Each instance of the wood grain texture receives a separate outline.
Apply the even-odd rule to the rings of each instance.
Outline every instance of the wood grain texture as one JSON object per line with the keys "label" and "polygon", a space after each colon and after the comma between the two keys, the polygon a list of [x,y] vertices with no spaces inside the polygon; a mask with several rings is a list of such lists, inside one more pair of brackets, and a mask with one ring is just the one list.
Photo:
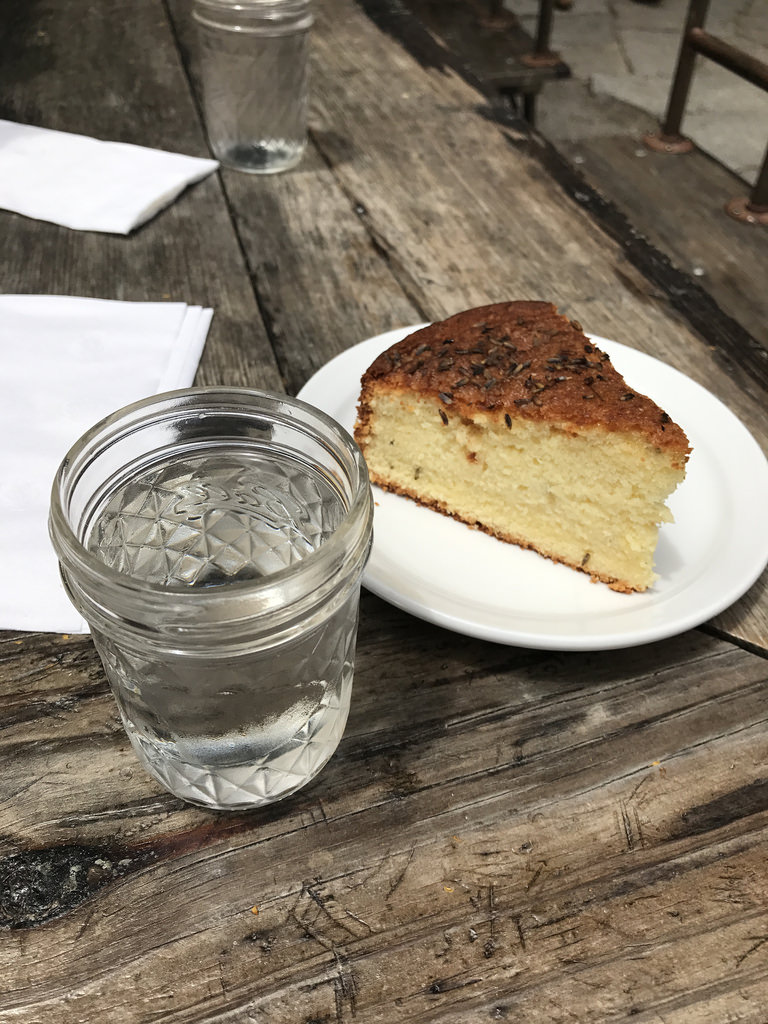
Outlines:
{"label": "wood grain texture", "polygon": [[[0,210],[0,228],[3,237],[2,290],[8,292],[71,294],[140,301],[180,301],[214,307],[215,313],[198,376],[198,384],[250,384],[273,390],[284,390],[216,174],[189,189],[158,216],[126,237],[71,230]],[[77,0],[65,5],[39,0],[31,5],[14,4],[0,52],[7,88],[3,88],[0,116],[55,129],[207,157],[203,134],[163,6],[153,0],[140,0],[131,6],[130,26],[125,26],[118,4],[93,5]],[[78,24],[77,45],[73,45],[72,24]]]}
{"label": "wood grain texture", "polygon": [[[37,663],[35,638],[20,641],[37,676],[35,717],[52,723],[46,741],[29,746],[32,721],[3,673],[0,811],[0,880],[14,870],[1,902],[6,925],[17,926],[0,944],[0,1014],[16,1009],[21,1019],[141,1021],[254,1020],[468,1020],[499,1007],[543,1021],[558,1020],[557,1007],[580,1008],[588,1021],[616,1009],[649,1013],[670,1005],[707,1006],[713,995],[759,983],[765,965],[755,939],[761,932],[767,785],[757,768],[765,758],[765,660],[703,635],[606,655],[556,655],[503,648],[443,633],[369,597],[364,600],[354,704],[345,738],[335,757],[313,786],[277,807],[250,815],[212,816],[172,800],[135,766],[87,638],[59,640],[56,668]],[[69,911],[33,928],[33,903],[45,913],[52,867],[42,855],[58,856],[57,893],[81,883]]]}
{"label": "wood grain texture", "polygon": [[[270,338],[289,392],[295,394],[311,375],[335,355],[368,336],[423,320],[423,313],[409,301],[363,223],[364,206],[342,188],[334,172],[317,149],[327,141],[311,119],[309,148],[299,167],[289,174],[261,177],[222,169],[223,183]],[[171,0],[175,28],[193,84],[199,94],[198,52],[186,2]]]}
{"label": "wood grain texture", "polygon": [[[722,353],[712,352],[676,315],[665,297],[655,292],[583,210],[556,189],[528,148],[528,140],[500,127],[493,132],[478,113],[481,97],[449,70],[422,69],[408,54],[394,50],[387,36],[372,37],[364,14],[329,1],[316,33],[318,91],[317,114],[327,132],[326,156],[346,190],[362,199],[370,191],[365,204],[369,228],[398,273],[403,286],[433,318],[489,301],[512,297],[551,299],[582,322],[588,330],[654,354],[701,382],[739,412],[764,446],[768,437],[759,386],[736,368],[719,363]],[[395,75],[399,84],[383,106],[375,102],[383,78]],[[367,158],[345,161],[338,140]],[[387,146],[374,144],[383,135]]]}
{"label": "wood grain texture", "polygon": [[[695,151],[680,158],[650,151],[641,142],[643,134],[654,126],[648,115],[606,98],[590,96],[588,90],[572,83],[575,93],[556,86],[542,101],[551,111],[547,118],[548,136],[569,161],[576,161],[584,180],[621,208],[635,229],[671,259],[675,266],[693,277],[735,321],[742,325],[763,348],[768,350],[768,298],[762,285],[768,276],[768,248],[764,232],[736,222],[725,213],[724,206],[732,198],[749,191],[743,180],[703,152]],[[592,118],[592,128],[577,142],[569,131],[568,117]]]}
{"label": "wood grain texture", "polygon": [[764,654],[768,646],[768,570],[764,570],[757,582],[742,598],[708,623],[706,627],[721,636],[734,638],[757,652]]}
{"label": "wood grain texture", "polygon": [[[352,710],[340,749],[315,781],[290,799],[252,814],[210,814],[175,800],[139,769],[89,638],[0,633],[0,1020],[15,1024],[145,1024],[375,1024],[498,1020],[764,1023],[768,997],[766,708],[765,591],[763,584],[711,627],[652,645],[604,653],[562,654],[503,647],[443,631],[364,594]],[[217,314],[200,379],[297,388],[327,357],[385,328],[511,295],[554,298],[592,329],[667,359],[718,392],[764,440],[757,380],[699,339],[583,210],[555,186],[524,140],[478,111],[478,95],[448,70],[424,67],[347,0],[322,0],[315,39],[312,147],[298,172],[269,179],[211,178],[127,240],[74,234],[0,213],[13,244],[4,258],[19,288],[152,298],[159,279],[179,298],[214,304]],[[35,4],[11,21],[27,56],[12,56],[11,114],[75,130],[112,129],[133,141],[204,151],[194,100],[181,69],[192,50],[182,5],[172,4],[174,34],[161,6],[142,0],[116,33],[115,11],[82,2],[83,46],[72,48],[73,5]]]}
{"label": "wood grain texture", "polygon": [[524,60],[535,51],[535,40],[523,30],[514,12],[499,4],[497,10],[486,0],[409,0],[405,3],[392,4],[384,0],[361,0],[363,6],[381,28],[391,28],[397,37],[421,35],[420,48],[430,47],[436,55],[442,50],[442,59],[479,84],[483,91],[492,94],[504,90],[535,95],[546,81],[566,77],[571,73],[563,60],[556,59],[551,63],[532,64]]}

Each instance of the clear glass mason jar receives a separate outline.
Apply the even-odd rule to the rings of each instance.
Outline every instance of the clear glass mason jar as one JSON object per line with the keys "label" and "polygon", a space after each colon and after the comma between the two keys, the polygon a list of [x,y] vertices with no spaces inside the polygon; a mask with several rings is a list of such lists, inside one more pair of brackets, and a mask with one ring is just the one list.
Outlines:
{"label": "clear glass mason jar", "polygon": [[306,146],[309,38],[313,18],[309,0],[193,0],[193,15],[197,28],[206,127],[213,152],[222,163],[238,170],[254,173],[273,173],[289,169],[299,162]]}
{"label": "clear glass mason jar", "polygon": [[174,794],[193,803],[220,809],[255,807],[285,797],[312,779],[332,755],[344,731],[350,701],[361,577],[372,543],[372,500],[365,463],[352,438],[331,418],[300,401],[246,389],[203,388],[160,395],[118,411],[89,430],[67,454],[54,480],[49,528],[68,594],[90,627],[132,745],[144,767]]}

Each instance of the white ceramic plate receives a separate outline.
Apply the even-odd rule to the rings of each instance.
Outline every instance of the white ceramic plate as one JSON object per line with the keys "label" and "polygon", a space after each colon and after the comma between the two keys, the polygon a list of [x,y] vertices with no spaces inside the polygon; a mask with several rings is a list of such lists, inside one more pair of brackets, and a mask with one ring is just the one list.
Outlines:
{"label": "white ceramic plate", "polygon": [[[768,559],[768,464],[756,441],[736,417],[713,395],[678,371],[645,354],[597,336],[594,343],[609,353],[615,366],[637,390],[650,396],[685,429],[693,449],[685,480],[668,502],[676,522],[662,526],[655,562],[660,579],[644,594],[621,595],[573,570],[496,539],[406,499],[375,488],[374,545],[363,583],[369,590],[406,611],[451,630],[499,643],[555,650],[599,650],[638,645],[680,633],[714,616],[739,598],[759,576]],[[352,432],[361,376],[378,354],[417,328],[409,327],[370,338],[329,361],[304,387],[298,397],[326,412]]]}

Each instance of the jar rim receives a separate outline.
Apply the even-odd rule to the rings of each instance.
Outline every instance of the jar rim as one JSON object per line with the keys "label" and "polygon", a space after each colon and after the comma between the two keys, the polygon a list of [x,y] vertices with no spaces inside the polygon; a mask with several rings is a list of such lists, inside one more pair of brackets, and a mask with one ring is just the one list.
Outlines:
{"label": "jar rim", "polygon": [[195,6],[204,6],[229,10],[250,9],[255,9],[271,7],[302,7],[306,8],[312,6],[311,0],[194,0]]}
{"label": "jar rim", "polygon": [[[278,18],[296,16],[302,16],[302,23],[307,27],[313,22],[312,4],[311,0],[194,0],[193,13],[195,20],[208,24],[204,15],[208,13],[236,18],[239,14],[245,17],[252,15],[270,18],[274,17]],[[228,27],[225,23],[218,27]],[[211,21],[214,26],[219,24]]]}
{"label": "jar rim", "polygon": [[[243,387],[211,386],[164,392],[125,406],[100,420],[76,440],[59,465],[52,485],[49,524],[51,540],[61,563],[67,570],[87,579],[89,586],[104,586],[111,594],[154,604],[174,602],[181,614],[205,602],[207,608],[223,607],[236,600],[251,599],[272,609],[287,602],[279,600],[279,591],[295,580],[312,578],[318,588],[337,572],[347,550],[369,530],[372,517],[372,499],[366,463],[358,446],[346,429],[329,415],[307,403],[289,396]],[[313,426],[327,442],[335,444],[338,451],[345,454],[354,476],[349,480],[350,500],[340,524],[326,540],[295,563],[258,579],[237,580],[209,588],[197,588],[181,583],[164,584],[138,579],[108,565],[86,547],[74,528],[66,511],[67,495],[72,493],[89,455],[94,456],[116,442],[119,435],[159,417],[161,409],[172,415],[193,412],[234,410],[236,403],[241,403],[245,411],[274,416],[306,432]]]}

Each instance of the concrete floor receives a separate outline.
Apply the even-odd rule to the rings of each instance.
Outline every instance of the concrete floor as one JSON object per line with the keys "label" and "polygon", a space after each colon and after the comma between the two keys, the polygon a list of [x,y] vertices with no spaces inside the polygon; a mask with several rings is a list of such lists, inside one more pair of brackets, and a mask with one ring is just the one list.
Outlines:
{"label": "concrete floor", "polygon": [[[574,0],[570,10],[555,10],[552,45],[571,68],[573,78],[546,84],[538,102],[537,128],[553,141],[575,141],[605,132],[609,121],[636,126],[638,132],[655,127],[665,110],[689,0],[663,0],[653,5],[632,0]],[[708,60],[699,56],[682,130],[702,149],[751,184],[755,182],[768,142],[768,94]],[[768,63],[768,0],[712,0],[706,30]],[[521,24],[531,35],[535,34],[538,0],[506,0],[506,6],[518,16]]]}

